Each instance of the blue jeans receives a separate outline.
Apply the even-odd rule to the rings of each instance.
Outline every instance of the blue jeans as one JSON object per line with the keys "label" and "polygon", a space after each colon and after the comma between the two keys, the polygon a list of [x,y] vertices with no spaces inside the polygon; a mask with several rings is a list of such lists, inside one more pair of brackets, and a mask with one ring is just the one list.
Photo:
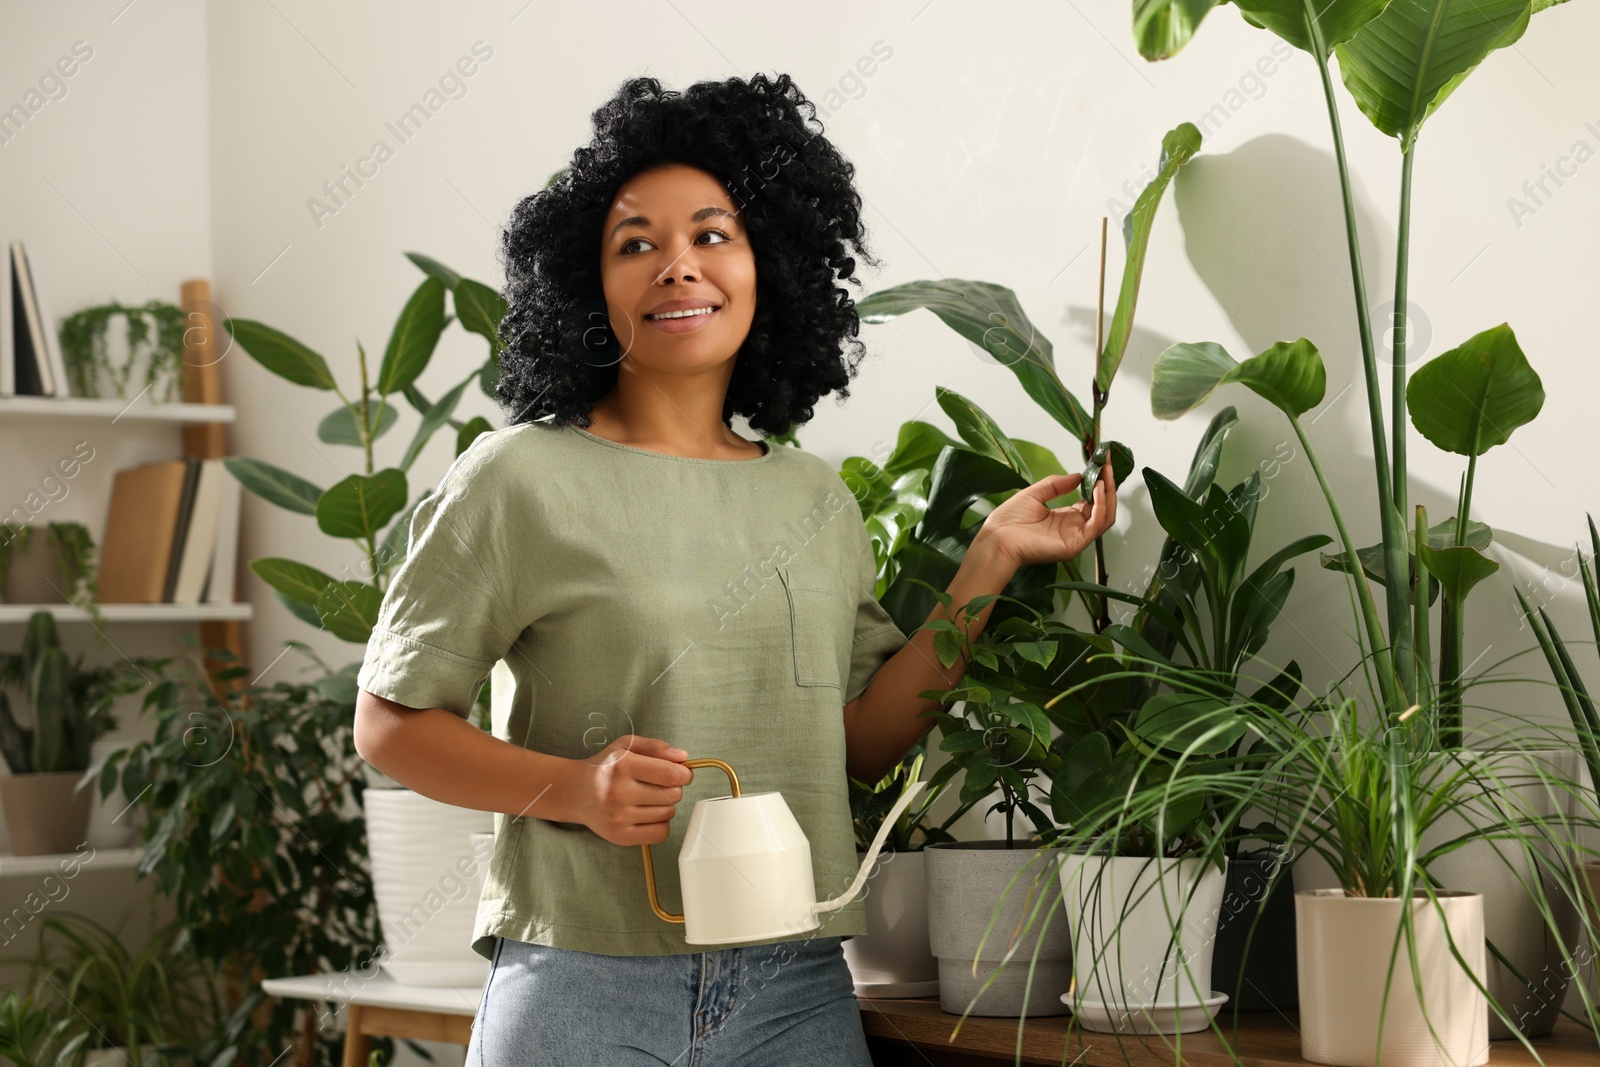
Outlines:
{"label": "blue jeans", "polygon": [[599,955],[499,938],[465,1058],[467,1067],[632,1067],[639,1064],[684,1067],[872,1067],[852,982],[840,945],[844,937],[832,936],[684,954],[634,957]]}

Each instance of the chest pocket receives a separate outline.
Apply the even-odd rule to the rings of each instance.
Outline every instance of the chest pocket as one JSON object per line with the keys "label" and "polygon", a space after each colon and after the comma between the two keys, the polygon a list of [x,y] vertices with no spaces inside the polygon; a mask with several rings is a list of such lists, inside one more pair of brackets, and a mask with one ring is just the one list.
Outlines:
{"label": "chest pocket", "polygon": [[796,683],[803,686],[828,686],[843,690],[838,661],[837,640],[847,606],[842,596],[834,590],[805,584],[790,573],[787,567],[778,567],[789,603],[790,626]]}

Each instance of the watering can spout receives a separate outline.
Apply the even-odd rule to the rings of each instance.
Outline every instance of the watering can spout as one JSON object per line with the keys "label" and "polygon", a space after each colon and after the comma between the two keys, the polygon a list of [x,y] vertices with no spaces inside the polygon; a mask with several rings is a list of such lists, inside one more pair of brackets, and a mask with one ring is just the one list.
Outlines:
{"label": "watering can spout", "polygon": [[919,780],[908,787],[884,819],[853,882],[843,894],[814,905],[814,912],[819,913],[837,910],[851,903],[860,893],[890,831],[912,800],[928,783]]}

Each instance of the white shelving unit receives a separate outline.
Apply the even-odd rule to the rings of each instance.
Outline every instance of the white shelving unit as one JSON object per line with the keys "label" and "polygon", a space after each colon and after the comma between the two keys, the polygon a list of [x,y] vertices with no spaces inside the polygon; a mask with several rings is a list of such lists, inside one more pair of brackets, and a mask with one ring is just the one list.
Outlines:
{"label": "white shelving unit", "polygon": [[[114,423],[123,421],[158,422],[174,424],[233,423],[237,417],[233,405],[174,402],[156,404],[141,396],[130,401],[114,398],[65,398],[25,396],[0,398],[0,426],[26,420],[69,420]],[[251,603],[202,604],[194,605],[162,604],[102,604],[99,612],[106,623],[179,623],[225,621],[247,621],[253,617]],[[48,610],[58,623],[81,623],[94,621],[81,610],[68,603],[30,604],[0,604],[0,625],[25,623],[36,611]]]}
{"label": "white shelving unit", "polygon": [[57,872],[63,860],[77,860],[86,868],[103,869],[135,866],[143,850],[135,847],[123,848],[101,848],[94,851],[92,860],[85,861],[84,853],[70,853],[17,856],[7,852],[0,852],[0,878],[42,875]]}
{"label": "white shelving unit", "polygon": [[[105,623],[119,622],[177,623],[238,620],[247,622],[252,616],[252,605],[248,603],[205,603],[194,605],[164,604],[101,604],[100,611]],[[48,610],[58,623],[92,622],[91,617],[73,605],[65,603],[47,604],[0,604],[0,623],[26,623],[35,611]]]}
{"label": "white shelving unit", "polygon": [[177,423],[234,423],[236,416],[233,405],[184,403],[154,404],[142,397],[129,401],[117,399],[86,398],[9,397],[0,399],[0,420],[49,419],[57,418],[115,422],[124,420],[155,421]]}

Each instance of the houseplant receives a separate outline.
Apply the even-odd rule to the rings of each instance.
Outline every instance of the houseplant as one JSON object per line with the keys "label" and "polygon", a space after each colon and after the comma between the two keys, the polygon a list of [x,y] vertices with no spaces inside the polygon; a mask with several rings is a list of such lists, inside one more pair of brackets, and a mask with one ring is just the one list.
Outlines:
{"label": "houseplant", "polygon": [[[976,693],[922,694],[962,707],[962,716],[945,713],[945,750],[961,735],[959,757],[936,772],[931,787],[963,773],[962,804],[972,804],[997,791],[1008,834],[1004,841],[935,844],[927,849],[930,934],[950,941],[932,946],[941,959],[941,999],[948,1011],[988,989],[983,1014],[1060,1013],[1055,993],[1030,1000],[1025,975],[992,973],[987,983],[975,982],[983,953],[983,932],[966,929],[975,913],[1005,909],[1004,928],[1033,894],[1010,894],[1022,867],[1041,857],[1036,841],[1017,849],[1013,823],[1020,812],[1043,831],[1049,822],[1029,797],[1029,781],[1060,758],[1047,749],[1050,738],[1044,715],[1003,698],[991,704],[967,699]],[[904,633],[923,626],[955,573],[987,509],[1047,474],[1064,472],[1065,467],[1046,446],[1008,438],[976,403],[940,387],[935,398],[960,434],[960,442],[923,423],[903,428],[897,455],[914,456],[930,469],[926,487],[862,462],[856,472],[875,544],[900,545],[893,567],[881,580],[881,603]],[[1165,136],[1157,174],[1124,221],[1126,252],[1120,291],[1103,348],[1098,342],[1088,408],[1069,390],[1056,371],[1051,343],[1030,321],[1013,292],[999,285],[967,280],[916,281],[884,290],[857,303],[864,322],[884,322],[916,310],[931,310],[957,334],[1014,373],[1027,394],[1072,436],[1084,463],[1084,482],[1064,499],[1087,498],[1109,456],[1119,486],[1133,470],[1133,454],[1124,446],[1101,438],[1101,417],[1131,332],[1146,248],[1157,208],[1170,180],[1199,146],[1199,132],[1187,122]],[[985,636],[991,643],[972,651],[998,666],[1008,624],[1055,611],[1053,583],[1059,576],[1082,578],[1078,561],[1020,568],[999,600],[979,598],[980,607],[993,602]],[[1066,983],[1068,942],[1063,923],[1047,938],[1053,974],[1043,986]],[[934,643],[947,667],[963,649],[951,622],[940,619]],[[1005,660],[1043,673],[1045,649],[1025,640]],[[1085,608],[1103,624],[1109,622],[1106,603],[1084,595]],[[1106,569],[1103,544],[1095,543],[1096,575],[1104,582]],[[990,946],[989,962],[1002,962],[1001,953]],[[973,733],[988,740],[971,745]]]}
{"label": "houseplant", "polygon": [[[12,773],[0,782],[12,851],[20,856],[69,852],[84,839],[94,794],[82,788],[94,741],[117,726],[112,707],[119,697],[145,686],[156,662],[144,659],[85,669],[82,656],[71,660],[61,647],[53,615],[41,610],[29,618],[20,652],[0,654],[0,751]],[[24,695],[31,710],[31,727],[22,726],[14,715],[7,690]]]}
{"label": "houseplant", "polygon": [[196,956],[179,919],[158,926],[137,954],[126,949],[123,933],[131,910],[113,930],[85,916],[66,911],[43,919],[37,951],[32,958],[11,958],[0,962],[29,964],[26,987],[51,1000],[56,1013],[86,1039],[80,1054],[83,1064],[142,1065],[180,1061],[206,1067],[217,1062],[222,1048],[206,1049],[205,1034],[236,1032],[248,1019],[242,1014],[230,1022],[223,1018],[212,972]]}
{"label": "houseplant", "polygon": [[[1520,607],[1541,648],[1571,721],[1596,804],[1600,806],[1600,714],[1566,643],[1542,606],[1535,613],[1519,588],[1515,593]],[[1596,648],[1600,650],[1600,587],[1597,583],[1594,568],[1600,565],[1600,534],[1591,515],[1588,522],[1592,555],[1586,561],[1580,549],[1574,548]],[[1591,929],[1600,930],[1600,856],[1581,860],[1582,879],[1586,888]]]}
{"label": "houseplant", "polygon": [[[371,634],[390,574],[406,557],[411,513],[427,492],[412,499],[407,474],[427,443],[447,425],[455,429],[456,456],[490,425],[480,417],[464,423],[452,417],[465,392],[474,382],[490,396],[498,373],[498,328],[506,304],[488,285],[461,276],[429,257],[413,253],[407,256],[425,275],[399,314],[380,363],[373,369],[358,341],[358,388],[347,396],[327,360],[287,334],[252,320],[229,319],[229,333],[255,361],[288,381],[338,395],[340,403],[319,423],[318,436],[324,443],[358,448],[362,470],[326,488],[255,458],[233,457],[225,464],[246,488],[282,508],[313,516],[324,535],[353,540],[360,560],[337,577],[293,559],[271,557],[254,560],[250,566],[295,616],[348,642],[364,645]],[[365,796],[378,911],[388,920],[416,909],[416,884],[436,883],[469,848],[470,834],[490,828],[490,814],[442,804],[388,782]],[[452,316],[446,314],[447,292],[460,325],[488,341],[489,359],[432,402],[416,386]],[[443,925],[434,923],[429,937],[391,945],[390,972],[404,982],[432,963],[455,968],[467,981],[486,965],[461,938],[447,951],[429,947]],[[397,422],[401,396],[421,414],[416,430],[395,465],[379,468],[378,442]],[[357,697],[358,660],[330,673],[316,683],[324,694],[352,709]],[[486,681],[471,719],[487,729],[489,705]],[[400,926],[388,921],[391,936]]]}
{"label": "houseplant", "polygon": [[59,1017],[53,1005],[47,1006],[42,996],[36,996],[33,992],[7,989],[0,996],[0,1056],[18,1067],[64,1067],[91,1036],[87,1029],[74,1026],[74,1019]]}
{"label": "houseplant", "polygon": [[[361,807],[364,762],[355,750],[349,705],[325,694],[315,681],[282,678],[270,685],[248,685],[251,673],[224,650],[200,650],[191,637],[183,660],[166,670],[144,699],[143,712],[155,719],[152,738],[108,755],[99,776],[103,797],[119,786],[147,810],[136,873],[155,877],[161,891],[169,896],[199,959],[220,975],[223,1018],[245,1020],[234,1041],[214,1030],[200,1039],[235,1047],[240,1062],[268,1063],[291,1046],[296,1050],[283,1064],[332,1066],[338,1059],[338,1037],[319,1025],[320,1008],[264,997],[258,983],[268,976],[349,970],[362,965],[380,941]],[[292,642],[317,679],[328,669],[298,642]],[[219,671],[207,671],[207,660],[225,664]]]}
{"label": "houseplant", "polygon": [[[124,399],[136,398],[148,391],[151,403],[168,403],[180,383],[185,333],[190,324],[184,310],[168,302],[153,299],[139,306],[125,306],[117,302],[81,309],[60,322],[60,336],[62,354],[74,395],[84,397],[113,396]],[[125,323],[126,359],[119,365],[112,362],[106,334],[111,322],[120,317]]]}
{"label": "houseplant", "polygon": [[[1462,696],[1469,684],[1462,661],[1463,618],[1468,593],[1499,566],[1484,554],[1493,531],[1469,518],[1477,459],[1538,414],[1544,391],[1506,324],[1489,328],[1410,373],[1407,333],[1411,190],[1416,146],[1425,122],[1493,50],[1514,44],[1549,0],[1498,0],[1487,4],[1431,0],[1346,0],[1321,7],[1268,0],[1236,0],[1242,16],[1311,55],[1320,74],[1339,176],[1372,444],[1380,544],[1357,549],[1339,517],[1340,551],[1323,557],[1323,565],[1352,574],[1363,659],[1379,707],[1392,717],[1415,705],[1427,708],[1436,745],[1450,750],[1465,743]],[[1390,426],[1385,427],[1383,387],[1362,266],[1349,173],[1329,62],[1336,53],[1344,87],[1378,130],[1397,139],[1401,154],[1393,347],[1388,356]],[[1516,1013],[1532,1036],[1549,1031],[1561,996],[1548,997],[1528,979],[1551,964],[1551,946],[1563,952],[1575,914],[1566,910],[1549,929],[1521,886],[1536,874],[1519,870],[1509,882],[1491,845],[1483,842],[1450,859],[1455,882],[1490,893],[1491,984],[1505,998],[1520,990],[1538,1010]],[[1243,381],[1293,417],[1321,400],[1323,377],[1314,346],[1303,338],[1237,364],[1218,344],[1179,344],[1162,355],[1155,368],[1151,400],[1158,417],[1173,417],[1191,408],[1223,381]],[[1411,425],[1434,445],[1467,458],[1455,515],[1434,526],[1407,507],[1409,431]],[[1215,1],[1135,3],[1134,36],[1146,59],[1165,59],[1182,49]],[[1433,602],[1440,602],[1438,678],[1433,677],[1430,630]],[[1368,581],[1382,586],[1385,609],[1381,617]],[[1511,1036],[1496,1018],[1493,1036]]]}

